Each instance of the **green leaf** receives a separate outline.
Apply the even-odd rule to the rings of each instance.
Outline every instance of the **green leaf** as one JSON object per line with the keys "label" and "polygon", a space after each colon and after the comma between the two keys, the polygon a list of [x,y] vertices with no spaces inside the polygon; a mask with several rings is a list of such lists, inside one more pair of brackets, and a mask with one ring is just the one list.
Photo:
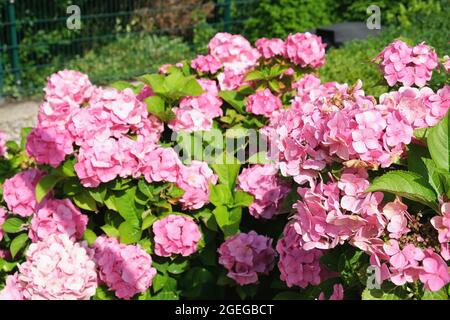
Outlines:
{"label": "green leaf", "polygon": [[429,183],[423,177],[416,173],[398,170],[396,171],[392,171],[374,179],[370,187],[365,192],[374,192],[379,191],[392,193],[401,197],[404,197],[408,199],[422,203],[432,208],[437,209],[437,204],[436,195]]}
{"label": "green leaf", "polygon": [[248,73],[247,74],[245,78],[244,82],[260,80],[264,79],[265,77],[262,73],[262,72],[258,70],[255,70]]}
{"label": "green leaf", "polygon": [[18,263],[17,261],[13,262],[9,262],[1,258],[0,259],[0,270],[1,270],[6,273],[10,273],[17,265]]}
{"label": "green leaf", "polygon": [[146,98],[144,101],[147,105],[147,108],[148,112],[154,115],[163,121],[167,121],[166,116],[166,112],[165,103],[163,99],[158,96],[151,96]]}
{"label": "green leaf", "polygon": [[105,226],[104,224],[101,228],[105,233],[108,237],[119,238],[120,234],[118,228],[117,230],[114,226],[107,224]]}
{"label": "green leaf", "polygon": [[126,244],[130,244],[135,243],[139,241],[142,235],[142,230],[138,227],[137,227],[128,221],[124,221],[124,222],[120,224],[119,229],[120,238],[120,242]]}
{"label": "green leaf", "polygon": [[233,190],[236,182],[236,179],[239,173],[241,166],[237,161],[234,157],[228,160],[233,163],[229,163],[227,159],[224,159],[220,162],[216,159],[215,163],[211,164],[212,168],[217,175],[221,183],[228,185],[231,190]]}
{"label": "green leaf", "polygon": [[249,206],[253,203],[254,199],[254,197],[248,193],[240,190],[237,190],[234,194],[234,206],[248,207]]}
{"label": "green leaf", "polygon": [[84,190],[84,191],[74,196],[73,199],[76,205],[77,206],[82,209],[95,212],[98,210],[97,205],[95,200],[87,190]]}
{"label": "green leaf", "polygon": [[142,225],[141,229],[144,230],[150,228],[157,219],[157,217],[152,215],[149,215],[145,217],[142,223]]}
{"label": "green leaf", "polygon": [[371,289],[365,288],[362,293],[362,297],[361,295],[362,300],[403,300],[407,297],[406,294],[401,287],[396,287],[396,288],[389,290],[375,289]]}
{"label": "green leaf", "polygon": [[113,291],[109,291],[107,287],[102,285],[97,287],[95,295],[93,296],[93,300],[116,300],[116,298]]}
{"label": "green leaf", "polygon": [[141,210],[138,209],[135,202],[135,198],[137,187],[132,187],[128,189],[115,192],[114,201],[113,201],[116,208],[119,213],[124,219],[126,221],[131,225],[139,229],[141,213]]}
{"label": "green leaf", "polygon": [[97,237],[97,236],[94,231],[90,230],[91,229],[86,229],[83,235],[83,240],[87,241],[89,245],[91,245],[96,241]]}
{"label": "green leaf", "polygon": [[165,80],[165,76],[158,74],[147,74],[138,78],[138,80],[150,86],[155,93],[163,94],[167,93],[167,89],[164,84]]}
{"label": "green leaf", "polygon": [[238,207],[231,210],[229,210],[224,206],[218,206],[212,211],[215,217],[218,225],[226,237],[231,236],[235,234],[239,231],[239,225],[241,220],[242,214],[242,208]]}
{"label": "green leaf", "polygon": [[25,145],[26,145],[27,138],[29,134],[32,130],[32,128],[30,127],[26,127],[21,129],[20,136],[21,140],[20,147],[22,150],[25,149]]}
{"label": "green leaf", "polygon": [[450,171],[450,123],[449,119],[450,115],[450,110],[445,117],[435,126],[429,130],[429,134],[427,140],[428,147],[432,158],[438,167],[448,171]]}
{"label": "green leaf", "polygon": [[425,290],[421,300],[447,300],[449,299],[446,288],[444,287],[439,290],[434,292],[433,291]]}
{"label": "green leaf", "polygon": [[267,156],[267,152],[266,151],[263,151],[256,153],[249,157],[248,159],[248,163],[253,164],[265,164],[269,163],[269,160]]}
{"label": "green leaf", "polygon": [[51,175],[44,176],[40,179],[36,186],[35,192],[36,198],[38,202],[41,202],[45,197],[54,187],[57,183],[63,179],[64,178],[58,175],[54,175],[50,174]]}
{"label": "green leaf", "polygon": [[196,79],[192,78],[188,79],[190,80],[187,80],[183,87],[182,86],[181,92],[183,95],[190,96],[198,96],[202,94],[203,93],[203,89],[202,88]]}
{"label": "green leaf", "polygon": [[244,96],[235,91],[221,91],[220,93],[219,91],[219,96],[241,114],[245,114],[246,113],[245,109],[245,105],[246,105]]}
{"label": "green leaf", "polygon": [[165,194],[171,199],[178,199],[182,197],[184,195],[185,191],[181,188],[180,188],[174,184],[171,184],[171,185],[167,193]]}
{"label": "green leaf", "polygon": [[26,233],[22,233],[13,239],[10,245],[10,252],[12,257],[14,258],[19,251],[23,249],[26,245],[28,240],[28,236]]}
{"label": "green leaf", "polygon": [[222,184],[214,185],[210,184],[210,196],[209,198],[211,202],[212,203],[216,206],[227,205],[232,204],[232,194],[230,189],[228,185]]}
{"label": "green leaf", "polygon": [[180,274],[184,272],[189,266],[189,260],[185,258],[181,258],[179,257],[173,261],[169,266],[167,270],[169,273],[176,274]]}
{"label": "green leaf", "polygon": [[139,191],[149,198],[149,199],[153,199],[154,195],[153,196],[154,187],[153,185],[146,182],[145,180],[141,179],[138,183],[138,187]]}
{"label": "green leaf", "polygon": [[162,275],[158,273],[153,280],[152,285],[152,287],[155,293],[163,289],[168,279],[168,276],[169,275],[165,274]]}
{"label": "green leaf", "polygon": [[6,220],[1,227],[3,230],[4,231],[8,233],[17,233],[24,230],[22,226],[26,223],[24,221],[18,218],[14,217],[13,217]]}
{"label": "green leaf", "polygon": [[159,293],[158,294],[151,297],[151,300],[177,300],[179,299],[178,295],[174,292],[168,291],[163,291]]}

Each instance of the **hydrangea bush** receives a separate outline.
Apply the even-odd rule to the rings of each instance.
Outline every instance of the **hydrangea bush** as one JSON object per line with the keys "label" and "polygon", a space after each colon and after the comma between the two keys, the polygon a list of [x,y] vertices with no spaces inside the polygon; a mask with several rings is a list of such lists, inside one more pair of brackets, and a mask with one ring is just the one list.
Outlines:
{"label": "hydrangea bush", "polygon": [[325,46],[318,36],[308,33],[291,34],[285,39],[258,39],[254,47],[241,35],[219,33],[210,40],[208,53],[172,66],[164,64],[156,74],[145,74],[132,83],[118,82],[107,88],[94,86],[86,75],[68,69],[49,76],[36,127],[24,129],[21,143],[6,140],[6,135],[0,132],[0,299],[190,299],[194,298],[238,299],[448,299],[450,278],[448,263],[450,256],[450,85],[434,91],[425,85],[436,72],[448,72],[448,56],[440,60],[432,48],[423,43],[412,46],[397,39],[374,58],[391,89],[378,97],[364,95],[363,79],[353,84],[320,81],[317,70],[326,63]]}

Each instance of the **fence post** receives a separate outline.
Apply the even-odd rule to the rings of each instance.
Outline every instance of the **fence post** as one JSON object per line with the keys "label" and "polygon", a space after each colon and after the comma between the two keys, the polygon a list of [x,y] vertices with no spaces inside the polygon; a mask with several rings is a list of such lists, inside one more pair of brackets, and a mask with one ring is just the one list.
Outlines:
{"label": "fence post", "polygon": [[16,80],[16,84],[20,85],[21,80],[20,77],[20,70],[19,51],[17,35],[16,21],[15,10],[15,0],[9,0],[7,7],[8,21],[10,37],[12,50],[11,53],[12,66],[12,70]]}
{"label": "fence post", "polygon": [[224,31],[226,32],[230,32],[231,24],[231,0],[225,0],[224,5]]}

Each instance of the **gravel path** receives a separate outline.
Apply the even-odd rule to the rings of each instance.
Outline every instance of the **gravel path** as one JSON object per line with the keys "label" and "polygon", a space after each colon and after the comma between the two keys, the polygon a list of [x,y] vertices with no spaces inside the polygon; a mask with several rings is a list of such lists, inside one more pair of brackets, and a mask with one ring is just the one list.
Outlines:
{"label": "gravel path", "polygon": [[11,103],[6,103],[0,104],[0,130],[6,132],[8,136],[8,140],[13,140],[20,141],[20,132],[22,128],[27,127],[32,127],[36,124],[39,102],[35,101],[25,101],[27,102]]}

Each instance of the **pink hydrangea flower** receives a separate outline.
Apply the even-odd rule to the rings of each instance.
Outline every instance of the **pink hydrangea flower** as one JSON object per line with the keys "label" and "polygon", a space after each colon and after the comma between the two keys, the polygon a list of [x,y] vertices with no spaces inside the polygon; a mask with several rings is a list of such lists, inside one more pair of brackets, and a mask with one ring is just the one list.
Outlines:
{"label": "pink hydrangea flower", "polygon": [[145,85],[141,90],[137,96],[136,97],[139,101],[143,101],[147,98],[155,95],[154,91],[153,90],[150,86]]}
{"label": "pink hydrangea flower", "polygon": [[387,231],[390,232],[389,237],[392,239],[399,239],[402,235],[406,234],[411,230],[407,226],[408,222],[407,215],[409,215],[407,211],[407,206],[400,201],[396,200],[393,202],[387,203],[384,207],[382,213],[387,218],[388,222],[387,227]]}
{"label": "pink hydrangea flower", "polygon": [[0,242],[3,239],[4,233],[2,229],[2,226],[6,219],[6,211],[2,208],[0,206]]}
{"label": "pink hydrangea flower", "polygon": [[285,41],[286,53],[286,57],[294,63],[302,67],[303,68],[308,67],[317,68],[322,66],[325,62],[325,49],[326,45],[322,43],[321,38],[308,32],[304,33],[290,34]]}
{"label": "pink hydrangea flower", "polygon": [[5,287],[0,292],[0,300],[24,300],[23,291],[23,290],[19,283],[18,278],[18,274],[17,272],[12,275],[8,275],[6,279]]}
{"label": "pink hydrangea flower", "polygon": [[37,169],[30,169],[17,174],[13,177],[6,180],[3,186],[3,196],[8,208],[13,213],[25,217],[32,215],[36,211],[38,203],[35,197],[35,188],[41,177],[46,173]]}
{"label": "pink hydrangea flower", "polygon": [[222,32],[223,33],[217,33],[210,41],[208,46],[209,50],[209,54],[223,65],[225,69],[231,70],[241,74],[244,72],[257,65],[260,55],[258,50],[254,49],[248,41],[242,35],[234,35]]}
{"label": "pink hydrangea flower", "polygon": [[443,63],[444,69],[446,73],[450,73],[450,57],[447,55],[444,56],[444,61]]}
{"label": "pink hydrangea flower", "polygon": [[275,251],[272,247],[272,239],[265,236],[259,235],[252,230],[248,233],[239,233],[229,238],[219,247],[218,251],[220,255],[219,259],[219,263],[225,267],[228,271],[227,276],[234,280],[241,286],[258,282],[259,275],[266,275],[272,270],[274,265]]}
{"label": "pink hydrangea flower", "polygon": [[59,166],[64,161],[65,157],[73,152],[73,140],[71,135],[63,128],[56,126],[51,126],[47,127],[38,127],[33,129],[27,137],[26,150],[29,155],[35,158],[38,164],[48,164],[55,168]]}
{"label": "pink hydrangea flower", "polygon": [[265,38],[260,38],[255,42],[256,47],[261,54],[264,58],[269,59],[275,56],[280,56],[285,55],[285,50],[286,50],[284,41],[278,38],[269,39]]}
{"label": "pink hydrangea flower", "polygon": [[[342,285],[340,284],[337,284],[333,285],[333,291],[331,295],[328,300],[343,300],[344,298],[344,289]],[[323,292],[321,292],[318,299],[321,300],[325,300],[325,296]]]}
{"label": "pink hydrangea flower", "polygon": [[290,186],[282,181],[278,176],[278,171],[274,165],[270,164],[264,165],[256,165],[244,169],[237,179],[239,188],[248,193],[254,196],[255,199],[249,208],[250,213],[256,218],[262,218],[269,219],[278,213],[281,202],[286,195],[290,192]]}
{"label": "pink hydrangea flower", "polygon": [[442,216],[436,216],[431,219],[431,222],[433,226],[438,232],[438,238],[440,243],[446,243],[450,242],[450,202],[446,202],[441,205],[441,208]]}
{"label": "pink hydrangea flower", "polygon": [[139,170],[145,178],[148,183],[164,181],[169,182],[174,182],[178,181],[182,164],[176,152],[171,148],[164,148],[156,145],[144,146],[143,155],[137,157],[140,158],[139,165],[140,166]]}
{"label": "pink hydrangea flower", "polygon": [[450,272],[446,262],[438,255],[430,249],[424,251],[425,256],[423,260],[423,268],[420,273],[419,277],[421,282],[424,283],[425,289],[432,291],[437,291],[439,290],[450,282]]}
{"label": "pink hydrangea flower", "polygon": [[29,232],[29,236],[32,241],[35,242],[41,241],[53,234],[66,234],[71,240],[80,240],[85,232],[88,220],[88,217],[80,212],[72,203],[69,199],[65,199],[61,200],[57,199],[46,199],[39,207],[36,213],[31,220],[31,226]]}
{"label": "pink hydrangea flower", "polygon": [[87,75],[85,75],[77,71],[71,70],[63,70],[51,75],[48,79],[48,83],[44,90],[46,99],[56,98],[81,105],[89,99],[94,89]]}
{"label": "pink hydrangea flower", "polygon": [[399,82],[406,86],[410,86],[414,84],[422,88],[432,76],[432,71],[439,66],[437,56],[433,49],[423,43],[419,44],[412,48],[402,41],[400,40],[395,40],[374,58],[373,61],[378,61],[385,78],[390,86],[392,86]]}
{"label": "pink hydrangea flower", "polygon": [[214,117],[215,118],[223,115],[223,112],[221,108],[222,101],[218,96],[218,91],[216,83],[213,80],[201,79],[197,82],[202,86],[204,93],[196,97],[186,97],[181,100],[179,106],[171,109],[175,114],[175,119],[169,122],[169,128],[175,131],[184,131],[188,132],[201,131],[209,131],[212,127]]}
{"label": "pink hydrangea flower", "polygon": [[12,278],[9,290],[14,290],[13,297],[19,297],[23,296],[23,300],[88,300],[95,294],[97,286],[97,275],[94,262],[91,258],[86,248],[79,244],[73,242],[64,234],[55,234],[50,236],[43,241],[31,244],[26,253],[26,261],[19,266],[19,271],[16,277]]}
{"label": "pink hydrangea flower", "polygon": [[292,224],[288,224],[285,229],[282,238],[277,243],[276,249],[278,253],[279,257],[278,267],[281,273],[280,277],[282,281],[285,281],[288,287],[297,286],[305,288],[309,285],[319,285],[323,280],[321,276],[322,269],[320,263],[320,257],[324,254],[323,250],[316,249],[308,250],[309,251],[303,249],[303,242],[300,235],[297,234]]}
{"label": "pink hydrangea flower", "polygon": [[232,70],[226,69],[225,71],[218,74],[217,79],[218,80],[220,89],[224,91],[227,90],[234,90],[239,88],[249,83],[245,81],[245,74],[240,73],[236,73],[236,72]]}
{"label": "pink hydrangea flower", "polygon": [[6,142],[6,133],[5,133],[2,131],[0,131],[0,157],[4,157],[5,156],[7,151]]}
{"label": "pink hydrangea flower", "polygon": [[201,233],[198,226],[191,217],[175,215],[170,215],[155,222],[152,227],[153,228],[155,247],[155,253],[159,256],[169,257],[173,254],[180,254],[183,256],[188,256],[196,252],[198,243],[202,237]]}
{"label": "pink hydrangea flower", "polygon": [[57,126],[63,129],[70,119],[73,113],[81,107],[78,104],[71,100],[66,100],[59,98],[49,97],[45,102],[40,105],[38,115],[38,127],[48,127]]}
{"label": "pink hydrangea flower", "polygon": [[209,203],[209,192],[210,194],[209,185],[210,183],[215,184],[217,183],[217,177],[205,162],[198,161],[194,160],[189,166],[182,166],[180,170],[177,185],[185,191],[183,195],[179,200],[184,209],[188,209],[192,210],[201,208],[207,203]]}
{"label": "pink hydrangea flower", "polygon": [[196,58],[191,61],[191,67],[199,72],[215,74],[222,66],[221,62],[211,55],[198,55]]}
{"label": "pink hydrangea flower", "polygon": [[282,109],[282,102],[280,98],[276,96],[271,93],[270,89],[265,89],[254,94],[249,96],[246,105],[246,111],[258,115],[263,115],[269,117],[276,111]]}
{"label": "pink hydrangea flower", "polygon": [[151,285],[152,281],[156,274],[156,269],[152,267],[152,261],[151,256],[147,253],[138,245],[127,245],[119,243],[116,239],[102,236],[97,238],[93,246],[95,251],[94,257],[99,271],[99,279],[105,283],[110,289],[115,291],[115,295],[119,298],[125,299],[129,299],[138,293],[146,291]]}

